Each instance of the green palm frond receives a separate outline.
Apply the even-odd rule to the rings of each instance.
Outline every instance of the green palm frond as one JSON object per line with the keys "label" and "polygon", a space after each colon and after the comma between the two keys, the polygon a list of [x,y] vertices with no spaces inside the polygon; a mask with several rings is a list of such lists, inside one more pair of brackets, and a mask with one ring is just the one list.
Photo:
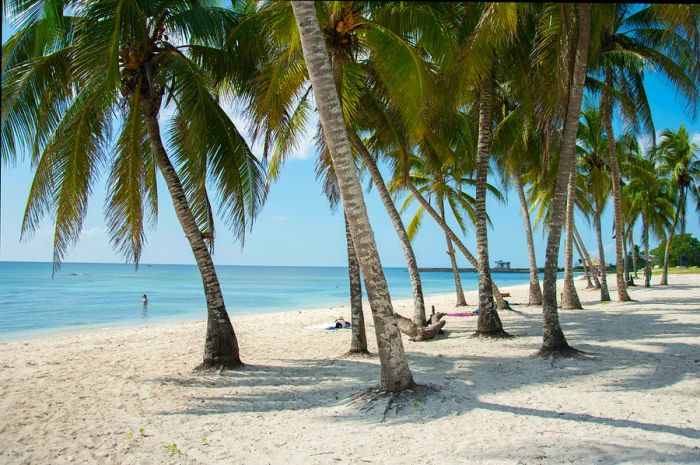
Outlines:
{"label": "green palm frond", "polygon": [[136,92],[132,97],[128,111],[122,125],[122,129],[116,144],[116,152],[108,181],[108,192],[105,207],[105,214],[112,244],[125,258],[138,266],[145,241],[144,224],[149,221],[154,225],[157,217],[157,190],[155,174],[156,170],[153,155],[151,151],[143,115],[140,109],[140,93]]}
{"label": "green palm frond", "polygon": [[229,117],[219,105],[210,91],[212,87],[208,76],[190,60],[178,51],[173,51],[161,53],[162,66],[166,66],[172,77],[172,91],[177,104],[180,126],[173,129],[171,140],[176,153],[192,151],[205,155],[207,162],[207,174],[212,181],[218,197],[219,212],[231,229],[237,239],[244,241],[246,231],[251,225],[261,205],[264,193],[264,178],[260,162],[253,154]]}

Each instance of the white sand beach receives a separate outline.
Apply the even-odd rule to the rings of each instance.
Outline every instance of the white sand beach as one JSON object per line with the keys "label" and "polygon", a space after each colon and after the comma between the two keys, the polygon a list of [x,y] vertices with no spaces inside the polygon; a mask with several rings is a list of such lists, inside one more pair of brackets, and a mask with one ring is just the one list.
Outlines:
{"label": "white sand beach", "polygon": [[[577,280],[585,310],[560,312],[564,330],[572,346],[593,354],[590,359],[541,360],[530,356],[539,348],[541,337],[540,308],[519,305],[501,315],[505,329],[518,337],[495,341],[469,338],[476,325],[476,317],[448,317],[445,336],[419,344],[403,339],[417,383],[434,385],[438,390],[397,413],[391,408],[385,418],[382,400],[367,410],[350,398],[378,383],[379,371],[370,312],[365,304],[372,358],[341,358],[349,344],[350,331],[318,331],[306,327],[331,322],[339,312],[349,319],[349,308],[335,308],[239,317],[233,319],[247,368],[220,375],[193,374],[192,369],[201,360],[204,321],[100,330],[65,336],[50,336],[0,344],[0,464],[402,464],[599,464],[700,464],[700,275],[672,275],[669,287],[631,288],[632,303],[597,304],[598,291],[582,289],[583,283]],[[453,294],[429,296],[426,303],[441,311],[452,310]],[[526,302],[527,286],[511,287],[511,302]],[[398,312],[410,315],[410,301],[396,301]],[[476,291],[467,293],[467,300],[474,309]]]}

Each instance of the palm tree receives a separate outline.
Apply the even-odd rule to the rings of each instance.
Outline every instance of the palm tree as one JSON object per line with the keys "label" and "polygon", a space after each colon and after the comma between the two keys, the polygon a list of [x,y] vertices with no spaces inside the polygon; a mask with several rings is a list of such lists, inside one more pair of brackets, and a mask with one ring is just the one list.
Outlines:
{"label": "palm tree", "polygon": [[[350,356],[358,355],[363,356],[369,354],[367,343],[366,332],[362,302],[362,289],[360,267],[346,215],[344,215],[345,231],[348,260],[348,266],[351,318],[351,340],[350,349],[345,355]],[[324,193],[328,199],[331,210],[336,210],[340,202],[340,195],[337,181],[327,147],[323,143],[323,150],[316,162],[316,178],[321,181]],[[324,134],[320,133],[317,138],[322,138]]]}
{"label": "palm tree", "polygon": [[[576,138],[588,58],[588,50],[591,27],[591,4],[576,4],[576,38],[570,46],[564,46],[562,51],[557,54],[565,57],[562,61],[574,63],[570,73],[571,78],[567,93],[567,100],[559,161],[549,223],[543,286],[543,345],[539,353],[543,356],[555,354],[568,354],[573,352],[567,342],[559,322],[556,299],[557,268],[562,226],[564,220],[567,184],[575,161]],[[542,24],[553,23],[559,13],[549,9],[541,18]],[[571,40],[564,35],[565,44]]]}
{"label": "palm tree", "polygon": [[[55,211],[54,272],[59,268],[62,258],[79,237],[90,194],[103,165],[110,164],[107,220],[113,246],[137,265],[145,239],[144,220],[150,217],[155,222],[157,204],[156,171],[162,174],[201,275],[206,298],[208,315],[204,356],[200,369],[221,369],[242,366],[236,336],[228,315],[210,251],[214,240],[214,221],[207,188],[213,188],[219,201],[219,211],[241,242],[261,204],[264,182],[260,166],[237,129],[218,102],[218,78],[223,75],[242,76],[246,70],[246,61],[236,59],[238,48],[226,46],[226,30],[237,25],[237,12],[189,1],[115,2],[99,0],[74,4],[69,14],[60,1],[43,2],[45,15],[33,15],[42,2],[3,2],[7,13],[21,19],[20,28],[3,46],[2,83],[2,147],[4,155],[14,159],[20,149],[31,149],[35,172],[22,228],[24,238],[33,233],[46,213]],[[176,110],[168,131],[171,155],[165,150],[160,123],[160,109],[167,104]],[[115,117],[120,118],[116,145],[110,137]]]}
{"label": "palm tree", "polygon": [[[469,162],[468,157],[452,158],[449,162],[437,158],[413,157],[408,181],[429,201],[436,203],[443,221],[447,223],[447,216],[446,203],[463,234],[467,229],[466,218],[474,225],[476,214],[475,207],[476,201],[474,197],[466,192],[466,187],[474,188],[476,180],[462,173],[467,172],[473,172],[473,167]],[[445,236],[454,276],[457,296],[457,307],[466,305],[454,251],[450,238],[447,234]],[[407,229],[410,239],[413,240],[423,224],[425,210],[424,206],[419,206],[409,223]],[[404,180],[402,175],[396,173],[390,183],[389,188],[392,193],[397,194],[404,190]],[[416,201],[415,195],[408,193],[400,209],[402,214]],[[487,189],[497,200],[504,201],[503,195],[493,186],[487,183]]]}
{"label": "palm tree", "polygon": [[318,23],[314,3],[293,1],[292,6],[299,32],[303,53],[318,109],[324,136],[329,150],[343,205],[363,275],[368,296],[372,307],[381,366],[381,389],[392,392],[402,391],[415,385],[404,351],[400,333],[394,315],[386,280],[382,269],[364,201],[361,185],[357,175],[332,69],[328,57],[323,35]]}
{"label": "palm tree", "polygon": [[671,179],[677,193],[676,208],[673,223],[668,233],[665,250],[662,274],[660,284],[667,286],[668,266],[670,251],[670,245],[679,221],[680,221],[680,233],[684,235],[686,224],[686,214],[688,197],[695,200],[696,206],[696,211],[700,212],[700,148],[698,144],[691,142],[687,131],[682,124],[677,131],[667,129],[662,132],[659,143],[655,151],[656,156],[660,159],[662,169]]}
{"label": "palm tree", "polygon": [[610,296],[607,284],[606,273],[607,265],[605,257],[601,226],[601,218],[611,191],[611,183],[608,164],[605,159],[604,154],[607,147],[607,140],[603,132],[602,116],[599,110],[587,103],[582,112],[583,120],[579,126],[578,145],[578,156],[581,173],[578,184],[585,184],[592,198],[594,226],[596,234],[601,271],[600,283],[601,301],[610,301]]}
{"label": "palm tree", "polygon": [[629,208],[639,212],[642,219],[644,252],[645,258],[645,268],[644,273],[645,287],[649,287],[651,279],[651,260],[649,254],[649,243],[650,233],[659,238],[665,238],[666,231],[670,228],[674,208],[673,195],[673,190],[670,180],[658,176],[659,168],[654,159],[639,157],[627,164],[625,175],[629,182],[625,185],[625,197],[630,203]]}
{"label": "palm tree", "polygon": [[[442,219],[447,222],[445,203],[447,203],[462,232],[467,231],[463,216],[465,212],[473,222],[474,211],[473,206],[473,198],[461,189],[454,186],[451,180],[454,170],[443,164],[426,169],[424,160],[419,157],[414,157],[414,166],[411,170],[410,181],[429,201],[435,200]],[[445,235],[447,247],[447,253],[450,258],[455,284],[456,298],[456,306],[467,306],[462,286],[454,250],[449,236]],[[412,241],[422,226],[425,211],[423,207],[419,206],[408,225],[407,232]],[[389,186],[390,191],[396,194],[401,191],[402,176],[396,175],[392,180]],[[415,200],[414,194],[408,194],[399,212],[404,213]],[[472,179],[464,178],[460,183],[469,184]]]}
{"label": "palm tree", "polygon": [[[643,71],[645,67],[653,67],[661,72],[673,85],[694,113],[700,98],[700,75],[697,57],[699,40],[700,8],[696,5],[651,5],[635,12],[631,4],[616,4],[614,13],[602,25],[600,40],[601,52],[596,63],[592,63],[591,67],[599,81],[592,76],[588,84],[602,93],[601,104],[607,137],[613,188],[615,231],[624,231],[621,202],[620,172],[613,126],[613,111],[618,102],[626,120],[636,129],[642,126],[650,133],[654,133],[653,124],[643,82]],[[620,301],[629,301],[624,275],[623,252],[623,234],[616,234],[616,266],[618,297]]]}
{"label": "palm tree", "polygon": [[573,253],[574,231],[574,219],[576,200],[576,182],[577,178],[576,159],[571,164],[571,169],[567,186],[566,217],[566,229],[564,275],[562,299],[561,305],[562,309],[583,309],[575,287],[573,272]]}
{"label": "palm tree", "polygon": [[[418,52],[419,44],[412,39],[418,33],[428,43],[445,44],[443,40],[433,39],[443,33],[440,6],[408,3],[382,4],[363,2],[318,2],[320,25],[324,35],[353,149],[363,161],[400,241],[406,261],[414,297],[414,323],[425,325],[425,309],[423,292],[417,261],[399,214],[388,192],[377,163],[360,136],[365,128],[371,127],[373,101],[381,96],[394,102],[404,118],[415,119],[430,81],[427,77],[423,56]],[[250,89],[251,113],[255,128],[254,134],[263,140],[272,153],[268,178],[274,182],[289,151],[295,144],[308,116],[308,87],[296,30],[289,27],[289,18],[293,19],[289,3],[271,2],[263,5],[246,27],[260,30],[265,37],[266,49],[260,62],[259,73]],[[442,52],[433,50],[432,57]]]}

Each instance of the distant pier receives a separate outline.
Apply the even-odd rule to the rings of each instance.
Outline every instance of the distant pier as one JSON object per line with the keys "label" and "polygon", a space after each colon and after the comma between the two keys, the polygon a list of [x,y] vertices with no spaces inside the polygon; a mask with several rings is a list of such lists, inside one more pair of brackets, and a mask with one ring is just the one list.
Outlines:
{"label": "distant pier", "polygon": [[[490,272],[505,273],[529,273],[529,268],[508,268],[492,267]],[[419,272],[452,272],[452,268],[419,268]],[[474,268],[458,268],[460,273],[477,273],[477,270]],[[544,268],[538,268],[538,273],[544,273]],[[558,271],[563,271],[563,268],[559,268]]]}

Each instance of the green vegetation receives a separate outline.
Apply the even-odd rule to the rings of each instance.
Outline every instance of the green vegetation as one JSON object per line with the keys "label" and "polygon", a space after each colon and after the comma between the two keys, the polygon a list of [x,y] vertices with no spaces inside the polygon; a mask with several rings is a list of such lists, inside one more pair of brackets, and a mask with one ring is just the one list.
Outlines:
{"label": "green vegetation", "polygon": [[[700,266],[700,241],[688,233],[673,236],[670,245],[670,251],[668,261],[669,267],[678,267],[680,264],[681,256],[685,255],[686,267]],[[650,252],[654,256],[653,265],[663,265],[666,245],[664,241]]]}

